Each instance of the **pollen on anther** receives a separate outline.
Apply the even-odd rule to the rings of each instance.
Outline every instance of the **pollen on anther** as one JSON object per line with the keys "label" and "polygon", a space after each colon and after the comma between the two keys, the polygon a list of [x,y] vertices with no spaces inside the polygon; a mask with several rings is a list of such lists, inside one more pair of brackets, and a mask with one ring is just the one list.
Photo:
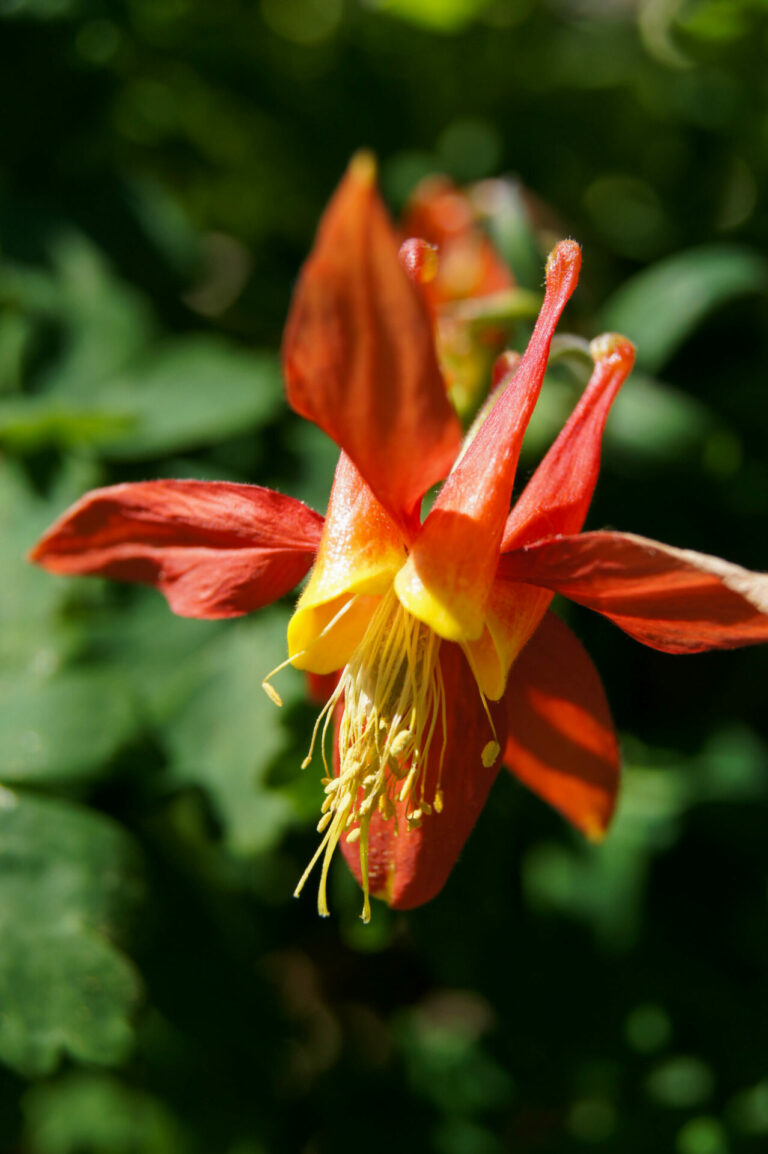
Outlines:
{"label": "pollen on anther", "polygon": [[279,694],[271,684],[271,683],[266,680],[262,682],[262,688],[272,703],[279,707],[283,706],[283,701]]}
{"label": "pollen on anther", "polygon": [[484,747],[481,754],[481,759],[484,767],[489,768],[494,764],[500,752],[500,745],[495,741],[491,739]]}

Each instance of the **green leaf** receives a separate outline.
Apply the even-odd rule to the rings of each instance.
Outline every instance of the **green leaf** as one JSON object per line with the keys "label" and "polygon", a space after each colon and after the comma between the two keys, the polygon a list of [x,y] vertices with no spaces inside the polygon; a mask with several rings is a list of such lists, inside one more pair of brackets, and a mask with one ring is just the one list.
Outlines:
{"label": "green leaf", "polygon": [[716,420],[708,407],[687,394],[641,373],[635,372],[614,403],[606,429],[605,441],[606,447],[635,459],[671,462],[684,458],[701,449],[716,427]]}
{"label": "green leaf", "polygon": [[141,1089],[125,1084],[108,1074],[76,1071],[66,1074],[53,1083],[35,1086],[24,1100],[28,1148],[39,1154],[139,1154],[176,1154],[194,1147],[176,1119],[162,1102]]}
{"label": "green leaf", "polygon": [[653,372],[662,367],[711,312],[729,301],[750,293],[765,291],[768,266],[763,258],[751,250],[733,245],[703,246],[677,254],[642,271],[628,281],[607,301],[598,317],[598,327],[622,333],[637,344],[637,366]]}
{"label": "green leaf", "polygon": [[139,982],[135,970],[116,944],[126,935],[142,889],[136,850],[126,834],[111,821],[61,801],[29,797],[3,789],[0,802],[0,1059],[28,1077],[51,1073],[65,1053],[80,1061],[109,1065],[124,1059],[132,1043],[131,1017],[139,997]]}
{"label": "green leaf", "polygon": [[270,419],[283,405],[281,379],[277,358],[270,354],[260,354],[243,351],[216,337],[195,336],[171,342],[98,390],[98,399],[107,411],[130,416],[135,422],[131,430],[117,441],[111,440],[105,448],[108,456],[116,459],[151,457],[210,444],[248,431]]}
{"label": "green leaf", "polygon": [[20,676],[17,670],[4,671],[0,679],[0,760],[3,782],[14,784],[49,784],[82,780],[106,773],[112,758],[127,743],[137,727],[138,720],[126,678],[119,671],[101,665],[91,668],[66,667],[47,675],[32,668]]}
{"label": "green leaf", "polygon": [[[295,745],[284,721],[289,711],[276,707],[262,690],[262,679],[286,658],[286,612],[275,609],[246,620],[233,622],[198,655],[195,668],[197,683],[165,727],[172,780],[179,784],[196,784],[206,791],[224,827],[227,846],[237,854],[250,854],[272,846],[293,819],[294,808],[289,798],[267,784],[271,769]],[[303,694],[303,676],[290,668],[280,676],[279,687],[287,707]],[[295,774],[300,773],[298,757]]]}
{"label": "green leaf", "polygon": [[0,302],[7,304],[37,325],[54,326],[60,344],[51,360],[44,363],[36,383],[39,389],[51,390],[73,402],[87,403],[91,387],[122,369],[154,335],[155,323],[146,302],[135,290],[116,277],[103,254],[90,240],[74,229],[58,232],[50,247],[52,270],[10,263],[0,265]]}
{"label": "green leaf", "polygon": [[55,397],[43,395],[10,398],[0,401],[0,441],[10,452],[23,453],[51,446],[66,448],[91,445],[99,446],[123,437],[137,422],[131,413],[111,412],[69,404]]}
{"label": "green leaf", "polygon": [[52,671],[59,661],[63,650],[68,648],[72,626],[62,627],[57,614],[71,592],[72,581],[53,577],[27,562],[26,555],[37,538],[61,511],[97,480],[92,471],[75,462],[59,474],[58,481],[49,498],[44,500],[32,490],[18,466],[10,460],[0,460],[0,536],[4,544],[0,554],[0,660],[7,676],[15,676],[24,669],[33,668],[39,672]]}

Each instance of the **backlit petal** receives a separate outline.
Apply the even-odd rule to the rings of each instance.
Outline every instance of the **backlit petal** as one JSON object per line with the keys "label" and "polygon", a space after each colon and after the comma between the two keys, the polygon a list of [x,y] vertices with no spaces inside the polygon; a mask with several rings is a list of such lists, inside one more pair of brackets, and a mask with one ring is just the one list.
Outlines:
{"label": "backlit petal", "polygon": [[634,361],[634,347],[622,337],[607,333],[590,344],[595,366],[590,380],[570,418],[539,466],[508,517],[501,548],[502,552],[552,536],[578,533],[583,526],[599,473],[601,441],[606,420],[612,403],[630,372]]}
{"label": "backlit petal", "polygon": [[678,549],[634,535],[611,532],[594,532],[537,543],[504,555],[499,570],[510,579],[533,583],[550,589],[607,616],[629,634],[650,647],[673,653],[697,652],[717,648],[730,648],[768,641],[768,574],[751,572],[720,559],[692,551]]}
{"label": "backlit petal", "polygon": [[397,576],[396,589],[403,605],[445,639],[458,641],[477,640],[483,632],[486,603],[493,583],[522,438],[539,394],[555,326],[577,282],[581,252],[575,242],[563,241],[550,256],[547,267],[547,293],[530,343],[518,367],[466,452],[445,483],[416,540],[406,565]]}
{"label": "backlit petal", "polygon": [[[342,452],[338,463],[316,562],[288,628],[289,653],[296,667],[325,675],[345,665],[364,632],[378,599],[391,585],[395,574],[405,560],[405,546],[399,530],[372,492],[348,456]],[[338,623],[329,628],[330,623],[340,614]]]}
{"label": "backlit petal", "polygon": [[29,558],[54,573],[102,576],[154,585],[165,595],[172,610],[182,616],[205,618],[235,617],[270,603],[293,588],[310,568],[320,539],[324,519],[300,502],[260,486],[214,482],[160,480],[98,489],[86,494],[53,525],[32,551]]}
{"label": "backlit petal", "polygon": [[564,622],[549,612],[513,667],[504,700],[507,712],[508,734],[503,761],[510,771],[592,840],[603,836],[613,813],[619,779],[619,755],[618,744],[601,680],[584,648]]}
{"label": "backlit petal", "polygon": [[[420,828],[409,830],[405,818],[406,803],[398,803],[398,834],[393,819],[384,821],[377,812],[370,823],[369,870],[371,893],[396,908],[407,909],[421,905],[436,895],[443,886],[482,809],[501,762],[500,754],[490,767],[483,766],[482,753],[493,736],[473,677],[459,647],[443,643],[439,660],[446,690],[447,718],[447,740],[441,778],[443,810],[424,817]],[[431,798],[435,794],[442,741],[436,738],[431,751],[424,796]],[[349,845],[342,837],[341,847],[348,864],[360,882],[359,845]],[[492,713],[499,743],[503,749],[505,739],[505,718],[500,706],[492,706]]]}
{"label": "backlit petal", "polygon": [[436,357],[432,328],[425,304],[399,262],[397,238],[375,186],[375,168],[370,156],[356,156],[321,221],[314,247],[300,277],[286,326],[283,353],[287,397],[295,411],[318,424],[348,453],[379,500],[402,525],[412,521],[424,492],[447,474],[460,444],[460,427],[448,400]]}
{"label": "backlit petal", "polygon": [[479,686],[490,700],[499,700],[504,692],[510,667],[539,625],[551,602],[553,594],[549,591],[533,586],[498,579],[494,584],[487,604],[485,628],[480,640],[466,644]]}

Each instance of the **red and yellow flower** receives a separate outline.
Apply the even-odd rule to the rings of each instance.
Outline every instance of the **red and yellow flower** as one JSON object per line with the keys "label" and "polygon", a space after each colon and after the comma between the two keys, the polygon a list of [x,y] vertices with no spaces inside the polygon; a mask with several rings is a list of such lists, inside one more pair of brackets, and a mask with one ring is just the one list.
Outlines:
{"label": "red and yellow flower", "polygon": [[[312,742],[325,765],[322,837],[313,864],[321,859],[319,911],[326,915],[326,875],[337,844],[362,885],[366,920],[370,893],[401,909],[420,905],[439,892],[483,805],[502,764],[592,839],[604,834],[614,809],[619,766],[617,741],[599,676],[576,637],[548,608],[555,592],[594,609],[649,646],[675,654],[768,641],[768,578],[714,558],[619,532],[581,532],[598,474],[602,432],[612,402],[633,364],[633,347],[619,335],[602,336],[592,343],[593,375],[568,422],[510,512],[510,501],[521,441],[541,388],[553,331],[578,279],[581,251],[571,240],[560,243],[548,259],[545,300],[525,355],[505,376],[489,411],[463,444],[436,359],[432,327],[424,300],[400,264],[396,235],[376,190],[372,161],[357,157],[327,209],[295,293],[283,344],[288,403],[338,442],[341,452],[325,519],[296,500],[257,486],[189,481],[158,481],[114,486],[87,494],[55,523],[33,551],[33,559],[55,573],[103,575],[155,585],[180,615],[213,618],[245,614],[287,593],[312,569],[288,629],[289,664],[314,674],[338,676]],[[423,523],[419,513],[425,492],[441,480],[443,486]]]}
{"label": "red and yellow flower", "polygon": [[439,363],[452,403],[462,418],[473,411],[486,389],[488,377],[495,358],[508,342],[514,320],[537,315],[534,295],[516,287],[513,276],[482,227],[477,202],[477,189],[462,190],[445,176],[432,176],[421,181],[410,197],[401,224],[401,235],[408,237],[401,252],[407,266],[413,262],[433,323]]}

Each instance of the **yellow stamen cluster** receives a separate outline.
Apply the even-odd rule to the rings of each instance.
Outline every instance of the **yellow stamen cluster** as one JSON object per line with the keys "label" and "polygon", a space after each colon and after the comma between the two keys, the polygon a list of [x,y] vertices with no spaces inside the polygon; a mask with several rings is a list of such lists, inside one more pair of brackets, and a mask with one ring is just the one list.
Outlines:
{"label": "yellow stamen cluster", "polygon": [[[308,765],[322,723],[321,745],[326,773],[323,783],[326,795],[318,830],[325,834],[296,891],[298,895],[317,861],[323,857],[318,899],[319,914],[327,916],[326,882],[331,858],[342,835],[348,844],[359,844],[361,877],[364,896],[363,921],[370,920],[368,853],[370,820],[377,810],[383,820],[394,820],[397,834],[397,803],[405,803],[405,816],[409,830],[419,827],[424,817],[442,810],[440,778],[447,737],[445,690],[438,657],[441,638],[402,607],[393,590],[384,596],[354,654],[343,671],[336,690],[318,718],[310,752],[303,765]],[[329,768],[325,752],[326,736],[335,707],[343,695],[343,710],[338,741],[340,764],[337,777]],[[430,798],[425,797],[427,760],[437,731],[442,736],[436,784]]]}

